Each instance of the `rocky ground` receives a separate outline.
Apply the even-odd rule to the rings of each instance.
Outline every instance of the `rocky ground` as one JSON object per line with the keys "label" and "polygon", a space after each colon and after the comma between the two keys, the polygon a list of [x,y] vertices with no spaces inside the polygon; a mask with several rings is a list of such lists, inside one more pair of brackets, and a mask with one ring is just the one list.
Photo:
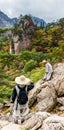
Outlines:
{"label": "rocky ground", "polygon": [[[54,66],[54,72],[53,76],[51,80],[42,84],[39,83],[42,81],[38,81],[35,85],[34,89],[30,91],[29,96],[29,106],[31,111],[30,112],[25,118],[25,120],[23,124],[20,124],[20,120],[19,119],[19,124],[17,125],[14,124],[12,118],[12,111],[11,107],[12,105],[8,103],[5,102],[4,104],[0,104],[0,130],[12,130],[10,129],[17,130],[27,130],[25,129],[32,130],[64,130],[64,63],[59,63],[55,65]],[[3,113],[3,110],[5,108],[7,109],[5,109]]]}

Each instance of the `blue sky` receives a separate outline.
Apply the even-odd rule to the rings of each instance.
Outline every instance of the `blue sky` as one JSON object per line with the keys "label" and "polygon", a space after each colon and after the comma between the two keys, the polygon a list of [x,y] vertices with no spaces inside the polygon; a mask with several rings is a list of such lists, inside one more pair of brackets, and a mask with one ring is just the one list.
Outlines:
{"label": "blue sky", "polygon": [[46,22],[50,22],[55,20],[55,21],[60,18],[64,17],[64,0],[0,0],[0,10],[7,14],[8,16],[12,18],[13,17],[19,17],[20,14],[24,15],[26,14],[30,14],[37,17],[44,19]]}

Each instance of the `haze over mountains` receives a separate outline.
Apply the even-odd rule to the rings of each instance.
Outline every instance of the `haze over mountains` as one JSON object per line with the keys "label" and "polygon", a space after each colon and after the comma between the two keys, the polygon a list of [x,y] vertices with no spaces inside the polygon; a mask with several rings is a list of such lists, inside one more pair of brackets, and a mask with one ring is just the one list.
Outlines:
{"label": "haze over mountains", "polygon": [[[15,24],[19,22],[19,19],[17,18],[11,18],[6,15],[6,14],[1,11],[0,12],[0,28],[9,28],[13,26]],[[34,24],[35,24],[40,27],[41,26],[42,27],[46,27],[46,22],[42,19],[35,17],[30,15],[32,20],[33,20]]]}

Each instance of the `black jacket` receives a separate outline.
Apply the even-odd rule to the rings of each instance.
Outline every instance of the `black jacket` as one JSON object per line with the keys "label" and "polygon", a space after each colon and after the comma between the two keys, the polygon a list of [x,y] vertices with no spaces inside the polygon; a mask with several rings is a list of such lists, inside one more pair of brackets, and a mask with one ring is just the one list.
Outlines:
{"label": "black jacket", "polygon": [[[15,100],[17,95],[16,88],[14,88],[12,94],[11,99],[14,104],[14,102]],[[28,92],[32,89],[34,88],[34,83],[32,81],[31,84],[27,86],[27,92]],[[21,89],[20,86],[17,85],[19,89]]]}

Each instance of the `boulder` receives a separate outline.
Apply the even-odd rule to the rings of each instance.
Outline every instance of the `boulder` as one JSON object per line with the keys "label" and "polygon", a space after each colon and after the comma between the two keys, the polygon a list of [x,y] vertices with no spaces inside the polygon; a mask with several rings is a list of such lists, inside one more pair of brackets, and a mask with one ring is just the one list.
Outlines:
{"label": "boulder", "polygon": [[64,130],[64,117],[56,116],[58,115],[54,115],[49,117],[43,121],[43,124],[41,129],[44,130]]}
{"label": "boulder", "polygon": [[49,111],[53,109],[53,108],[56,104],[56,100],[57,98],[55,89],[52,83],[50,82],[46,82],[42,84],[41,85],[39,80],[35,85],[34,90],[33,88],[29,94],[29,106],[32,106],[34,103],[35,102],[37,101],[37,103],[36,107],[35,107],[37,111]]}
{"label": "boulder", "polygon": [[2,128],[0,129],[3,130],[21,130],[21,126],[19,125],[14,124],[12,123],[8,123],[10,124],[6,125]]}
{"label": "boulder", "polygon": [[46,112],[42,112],[38,111],[40,112],[35,112],[28,114],[25,118],[25,119],[24,123],[20,124],[14,124],[13,122],[9,122],[4,120],[0,120],[0,130],[12,130],[10,129],[15,130],[28,130],[26,129],[33,130],[64,130],[64,117],[62,117],[55,115],[51,115],[50,113]]}
{"label": "boulder", "polygon": [[44,121],[48,116],[49,118],[50,114],[46,112],[37,112],[35,113],[31,113],[25,118],[25,122],[23,124],[21,128],[25,128],[31,130],[35,130],[41,127],[43,123],[43,119]]}
{"label": "boulder", "polygon": [[55,65],[54,69],[53,78],[51,80],[52,84],[53,83],[58,96],[60,96],[64,95],[64,63],[59,63]]}
{"label": "boulder", "polygon": [[64,97],[59,97],[61,98],[57,98],[57,102],[64,106]]}
{"label": "boulder", "polygon": [[29,100],[29,106],[31,107],[37,99],[37,94],[41,91],[42,87],[42,84],[41,86],[40,81],[38,81],[35,85],[33,89],[30,91],[28,96]]}
{"label": "boulder", "polygon": [[[39,111],[51,111],[54,107],[55,106],[57,101],[56,100],[57,97],[56,94],[53,84],[51,82],[46,84],[45,82],[42,86],[43,88],[41,90],[39,94],[37,94],[37,100],[38,104],[36,105],[36,109]],[[43,86],[46,85],[45,87]]]}
{"label": "boulder", "polygon": [[1,130],[1,128],[2,128],[9,124],[9,122],[8,121],[0,120],[0,129]]}
{"label": "boulder", "polygon": [[[31,107],[34,103],[35,101],[37,103],[36,108],[38,111],[49,111],[53,109],[53,108],[56,104],[56,102],[58,102],[57,96],[58,97],[59,96],[60,97],[64,95],[64,70],[63,72],[64,68],[64,63],[59,63],[54,65],[54,70],[53,75],[51,80],[43,83],[44,84],[41,84],[41,80],[36,83],[35,86],[31,91],[30,93],[29,91],[29,106]],[[64,104],[63,102],[62,106]]]}

